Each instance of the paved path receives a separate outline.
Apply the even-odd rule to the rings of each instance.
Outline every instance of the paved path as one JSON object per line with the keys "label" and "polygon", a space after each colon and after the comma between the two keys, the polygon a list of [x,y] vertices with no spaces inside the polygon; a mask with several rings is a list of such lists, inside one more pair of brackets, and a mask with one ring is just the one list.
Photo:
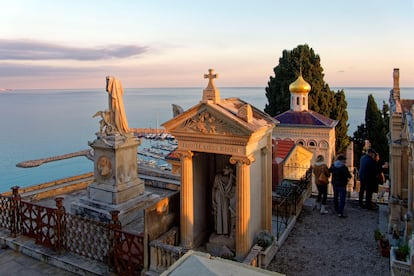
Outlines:
{"label": "paved path", "polygon": [[374,238],[374,231],[378,228],[385,232],[387,221],[387,206],[383,205],[376,211],[370,211],[359,208],[357,201],[347,201],[345,209],[346,218],[340,218],[334,213],[332,199],[328,199],[329,214],[322,215],[316,210],[303,210],[297,220],[295,226],[269,266],[269,270],[276,271],[291,276],[309,276],[316,275],[349,276],[370,275],[375,276],[390,275],[389,258],[381,256],[377,243]]}
{"label": "paved path", "polygon": [[13,250],[9,248],[10,249],[0,249],[0,275],[9,275],[27,276],[47,275],[62,276],[77,275],[72,273],[58,268],[52,265],[42,262],[18,252]]}

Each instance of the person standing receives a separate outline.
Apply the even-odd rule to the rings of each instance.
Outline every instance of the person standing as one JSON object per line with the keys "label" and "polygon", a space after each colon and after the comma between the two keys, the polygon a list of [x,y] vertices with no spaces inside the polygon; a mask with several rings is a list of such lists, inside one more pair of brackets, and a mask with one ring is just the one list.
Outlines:
{"label": "person standing", "polygon": [[332,182],[334,193],[334,206],[335,210],[340,218],[345,218],[344,211],[346,196],[346,188],[348,181],[352,176],[349,171],[346,165],[346,158],[344,154],[340,154],[332,165],[329,170],[332,174]]}
{"label": "person standing", "polygon": [[316,159],[316,162],[313,167],[313,173],[315,176],[315,183],[317,187],[318,191],[317,199],[316,202],[321,205],[320,209],[320,213],[323,214],[327,214],[328,210],[326,209],[327,195],[327,190],[329,182],[330,173],[328,167],[324,161],[324,157],[322,155],[318,155]]}
{"label": "person standing", "polygon": [[[375,209],[375,207],[372,203],[372,195],[377,185],[377,164],[375,160],[374,160],[376,153],[375,149],[369,148],[366,154],[361,157],[360,164],[359,175],[360,181],[359,204],[360,207],[366,209]],[[364,201],[364,193],[365,195],[365,204]]]}

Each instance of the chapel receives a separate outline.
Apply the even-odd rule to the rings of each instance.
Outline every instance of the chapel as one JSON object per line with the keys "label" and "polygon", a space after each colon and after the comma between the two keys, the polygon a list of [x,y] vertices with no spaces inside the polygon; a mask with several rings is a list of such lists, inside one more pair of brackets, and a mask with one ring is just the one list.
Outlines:
{"label": "chapel", "polygon": [[273,138],[277,141],[292,141],[296,144],[300,144],[313,153],[312,165],[315,161],[316,157],[320,154],[324,156],[328,166],[330,166],[335,156],[335,128],[338,121],[326,117],[314,111],[308,109],[308,95],[311,90],[311,86],[302,76],[301,72],[294,82],[289,85],[290,95],[290,109],[274,117],[279,122],[278,127],[273,129]]}
{"label": "chapel", "polygon": [[291,140],[296,144],[300,144],[313,152],[314,159],[315,157],[320,154],[324,156],[330,166],[331,161],[335,155],[335,128],[338,122],[338,121],[326,117],[314,111],[308,109],[308,94],[311,90],[310,84],[304,80],[301,73],[300,73],[297,79],[288,86],[291,94],[290,103],[290,109],[274,117],[279,122],[278,127],[273,129],[273,138],[277,140]]}

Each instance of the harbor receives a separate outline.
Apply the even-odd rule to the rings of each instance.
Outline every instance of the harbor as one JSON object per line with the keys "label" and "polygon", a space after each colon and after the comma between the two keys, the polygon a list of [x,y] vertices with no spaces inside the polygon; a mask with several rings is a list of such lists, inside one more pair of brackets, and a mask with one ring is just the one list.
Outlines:
{"label": "harbor", "polygon": [[[165,160],[167,155],[178,147],[174,137],[168,133],[166,133],[164,129],[146,128],[133,128],[131,129],[136,137],[141,140],[141,145],[138,150],[137,163],[143,165],[153,167],[162,170],[171,170],[170,165]],[[17,163],[16,166],[22,168],[28,168],[37,167],[49,162],[53,162],[71,158],[79,157],[83,156],[93,161],[93,149],[84,149],[76,152],[37,159],[24,161]]]}

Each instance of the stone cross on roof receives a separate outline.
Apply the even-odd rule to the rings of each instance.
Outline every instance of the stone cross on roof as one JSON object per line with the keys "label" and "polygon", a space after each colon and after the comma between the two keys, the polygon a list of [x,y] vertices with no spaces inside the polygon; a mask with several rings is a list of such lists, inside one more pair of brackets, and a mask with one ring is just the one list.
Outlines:
{"label": "stone cross on roof", "polygon": [[214,70],[213,69],[209,69],[209,74],[204,74],[204,78],[206,79],[207,77],[209,80],[207,87],[207,89],[216,89],[215,85],[213,80],[216,78],[218,78],[218,74],[213,74]]}
{"label": "stone cross on roof", "polygon": [[208,69],[209,73],[208,74],[204,74],[204,78],[208,78],[209,80],[207,87],[203,90],[203,96],[202,100],[203,102],[212,101],[215,103],[219,102],[220,100],[220,95],[219,91],[216,87],[214,83],[214,79],[217,78],[218,78],[218,74],[213,74],[214,70],[212,69]]}

